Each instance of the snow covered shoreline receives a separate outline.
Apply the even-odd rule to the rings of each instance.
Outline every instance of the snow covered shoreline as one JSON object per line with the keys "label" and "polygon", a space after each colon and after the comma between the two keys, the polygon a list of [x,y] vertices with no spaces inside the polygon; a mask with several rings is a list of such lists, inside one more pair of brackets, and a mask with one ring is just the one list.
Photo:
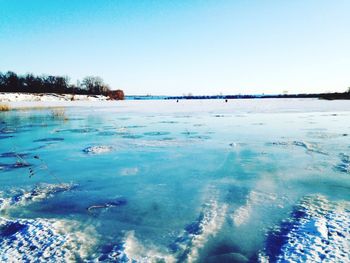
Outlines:
{"label": "snow covered shoreline", "polygon": [[344,100],[335,100],[331,101],[312,98],[289,98],[255,99],[231,99],[227,101],[219,99],[215,99],[211,100],[207,99],[185,100],[149,100],[126,100],[120,101],[110,100],[104,96],[80,95],[75,95],[72,101],[72,94],[65,94],[61,95],[55,94],[37,94],[15,93],[0,93],[0,104],[6,105],[11,109],[43,108],[58,107],[87,107],[102,111],[114,111],[128,113],[143,113],[166,114],[172,113],[191,114],[196,113],[219,114],[235,114],[258,113],[271,113],[322,112],[331,112],[333,113],[350,111],[350,101]]}
{"label": "snow covered shoreline", "polygon": [[66,94],[44,93],[40,93],[36,94],[30,93],[5,93],[1,92],[0,95],[0,102],[46,102],[69,101],[105,101],[109,98],[107,96],[99,95],[78,95]]}

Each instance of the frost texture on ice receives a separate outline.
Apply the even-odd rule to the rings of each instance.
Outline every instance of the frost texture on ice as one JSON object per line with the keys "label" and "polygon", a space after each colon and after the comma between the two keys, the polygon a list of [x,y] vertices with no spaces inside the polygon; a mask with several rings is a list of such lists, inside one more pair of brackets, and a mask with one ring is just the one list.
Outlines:
{"label": "frost texture on ice", "polygon": [[201,213],[197,219],[192,223],[186,226],[183,232],[176,240],[171,246],[171,248],[175,253],[179,262],[194,262],[198,259],[199,255],[199,250],[205,245],[208,240],[209,236],[215,236],[216,234],[221,228],[224,223],[226,214],[228,208],[226,204],[219,204],[216,200],[211,200],[204,205]]}
{"label": "frost texture on ice", "polygon": [[106,253],[100,256],[99,261],[130,262],[194,262],[198,259],[199,251],[206,243],[210,236],[214,236],[221,227],[224,222],[227,206],[218,204],[216,201],[212,200],[203,205],[203,210],[197,219],[192,223],[186,226],[183,232],[170,247],[173,253],[172,255],[169,251],[162,251],[158,248],[141,244],[135,237],[134,232],[128,232],[123,242],[121,242],[114,246]]}
{"label": "frost texture on ice", "polygon": [[267,145],[278,146],[296,146],[304,148],[307,152],[311,152],[320,154],[324,155],[328,155],[328,153],[324,151],[320,148],[318,144],[304,141],[295,141],[291,142],[279,141],[277,142],[267,143]]}
{"label": "frost texture on ice", "polygon": [[327,153],[321,150],[317,144],[316,143],[312,143],[301,141],[295,141],[294,140],[293,145],[298,146],[305,148],[308,152],[313,152],[321,154],[327,155]]}
{"label": "frost texture on ice", "polygon": [[133,263],[140,262],[138,263],[157,262],[164,262],[171,263],[176,262],[175,258],[166,251],[164,252],[157,248],[153,246],[149,245],[144,245],[137,240],[133,231],[127,232],[123,241],[113,246],[106,250],[102,254],[98,259],[99,262],[112,262],[129,263]]}
{"label": "frost texture on ice", "polygon": [[151,136],[160,136],[169,135],[170,133],[171,132],[159,131],[155,131],[151,132],[147,132],[143,133],[144,135]]}
{"label": "frost texture on ice", "polygon": [[40,184],[30,190],[24,189],[12,190],[7,193],[0,192],[0,211],[4,209],[10,208],[16,206],[26,205],[32,202],[37,202],[52,197],[56,194],[61,192],[68,191],[74,189],[76,185],[68,183],[62,183],[60,184]]}
{"label": "frost texture on ice", "polygon": [[337,165],[335,167],[336,170],[344,173],[350,173],[350,156],[343,153],[341,153],[340,156],[341,162]]}
{"label": "frost texture on ice", "polygon": [[77,223],[72,221],[41,219],[21,219],[15,220],[11,219],[7,219],[0,217],[0,262],[76,262],[86,257],[90,250],[94,245],[94,241],[88,234],[83,231],[68,232],[67,230]]}
{"label": "frost texture on ice", "polygon": [[294,211],[291,219],[283,223],[279,229],[268,236],[266,251],[260,255],[260,262],[350,262],[350,209],[349,211],[350,204],[346,202],[337,203],[329,201],[324,196],[311,196],[303,199],[298,207]]}
{"label": "frost texture on ice", "polygon": [[127,233],[124,240],[108,249],[99,257],[99,261],[106,262],[114,261],[115,262],[194,262],[198,259],[199,251],[205,244],[210,236],[214,236],[221,227],[224,222],[225,215],[227,208],[225,205],[221,206],[215,201],[210,201],[203,206],[203,210],[197,220],[185,227],[183,232],[170,247],[173,253],[173,254],[168,251],[163,251],[158,248],[151,245],[145,245],[139,242],[136,238],[133,231]]}
{"label": "frost texture on ice", "polygon": [[112,148],[114,147],[105,145],[102,145],[98,146],[92,146],[88,147],[83,150],[85,153],[92,154],[102,154],[110,152],[114,149]]}

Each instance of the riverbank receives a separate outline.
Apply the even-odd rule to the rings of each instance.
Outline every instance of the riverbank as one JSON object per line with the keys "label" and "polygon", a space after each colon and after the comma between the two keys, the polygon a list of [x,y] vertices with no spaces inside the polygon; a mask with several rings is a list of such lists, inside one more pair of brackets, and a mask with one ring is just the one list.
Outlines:
{"label": "riverbank", "polygon": [[36,94],[32,93],[13,93],[1,92],[0,95],[0,103],[24,102],[47,102],[70,101],[104,101],[108,100],[108,96],[98,95],[77,95],[67,94],[45,93],[40,93]]}

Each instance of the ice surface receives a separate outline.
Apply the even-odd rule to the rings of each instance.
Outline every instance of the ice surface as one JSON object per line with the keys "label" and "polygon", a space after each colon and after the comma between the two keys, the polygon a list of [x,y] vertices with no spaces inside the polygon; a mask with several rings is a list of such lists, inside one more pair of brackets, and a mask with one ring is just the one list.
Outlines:
{"label": "ice surface", "polygon": [[277,198],[278,197],[274,194],[262,193],[264,192],[251,191],[247,197],[247,199],[245,205],[241,206],[235,210],[232,216],[232,219],[235,225],[238,227],[244,224],[248,224],[251,213],[253,213],[256,208],[256,206],[261,206],[270,204],[274,204]]}
{"label": "ice surface", "polygon": [[228,103],[225,103],[221,100],[183,100],[178,103],[172,100],[124,101],[102,101],[98,99],[95,101],[59,101],[55,100],[49,101],[21,101],[11,100],[14,102],[9,102],[10,107],[17,108],[40,107],[62,107],[79,106],[90,107],[94,110],[102,110],[115,111],[119,113],[148,113],[165,114],[177,112],[190,114],[204,112],[211,114],[216,112],[218,116],[226,116],[223,114],[251,113],[296,112],[329,112],[350,111],[350,106],[347,100],[330,101],[314,99],[242,99],[232,100]]}
{"label": "ice surface", "polygon": [[[118,261],[133,262],[257,262],[260,254],[274,263],[277,259],[292,260],[301,256],[302,251],[291,245],[294,241],[312,261],[329,255],[329,260],[347,261],[349,232],[345,232],[349,210],[345,204],[350,203],[349,151],[350,105],[345,101],[283,100],[233,100],[226,103],[222,101],[170,101],[58,102],[10,103],[10,106],[42,106],[65,105],[66,121],[52,118],[52,109],[24,109],[0,113],[0,167],[0,202],[3,230],[2,249],[19,257],[31,257],[41,249],[23,254],[19,243],[10,243],[10,237],[14,235],[35,243],[35,235],[42,232],[44,238],[52,234],[54,240],[87,247],[85,255],[80,254],[75,261],[108,262]],[[66,241],[66,237],[75,235],[84,232],[84,240]],[[64,229],[56,228],[54,222],[64,222]],[[86,225],[93,226],[94,232],[84,231]],[[283,230],[273,235],[271,229]],[[59,258],[48,254],[52,261]],[[32,177],[29,168],[36,173]],[[90,245],[84,242],[94,240]],[[56,247],[47,244],[54,251]]]}

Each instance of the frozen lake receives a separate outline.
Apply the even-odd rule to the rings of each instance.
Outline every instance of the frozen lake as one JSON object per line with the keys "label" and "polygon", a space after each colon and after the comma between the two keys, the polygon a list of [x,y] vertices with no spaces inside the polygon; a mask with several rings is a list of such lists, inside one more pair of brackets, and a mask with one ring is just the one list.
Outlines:
{"label": "frozen lake", "polygon": [[[49,104],[66,108],[30,110],[24,109],[0,113],[0,261],[31,261],[40,257],[43,261],[142,262],[244,262],[313,261],[350,262],[350,101],[323,101],[312,99],[264,99],[260,100],[231,100],[226,103],[222,100],[170,101],[77,102],[73,107],[67,102]],[[11,107],[29,107],[34,103],[11,103]]]}

